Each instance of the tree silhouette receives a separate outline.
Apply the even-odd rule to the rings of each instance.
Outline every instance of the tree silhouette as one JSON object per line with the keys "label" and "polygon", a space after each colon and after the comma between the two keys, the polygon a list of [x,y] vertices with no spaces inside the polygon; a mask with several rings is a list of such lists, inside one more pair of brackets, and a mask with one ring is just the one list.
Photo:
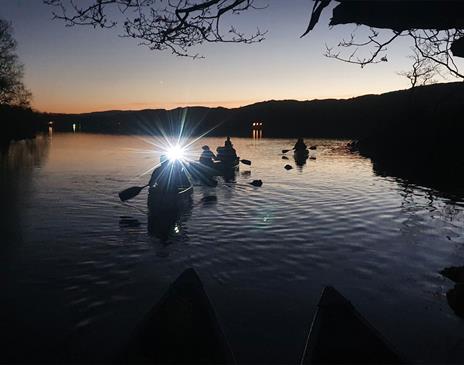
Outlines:
{"label": "tree silhouette", "polygon": [[31,93],[25,87],[22,80],[23,78],[23,65],[19,61],[16,51],[16,42],[12,35],[12,29],[10,24],[6,20],[0,19],[0,104],[15,105],[25,107],[30,105]]}
{"label": "tree silhouette", "polygon": [[92,0],[84,6],[72,0],[43,0],[45,4],[53,6],[55,10],[53,14],[54,18],[64,20],[67,26],[82,25],[105,28],[113,28],[122,23],[122,36],[136,39],[153,50],[169,50],[177,56],[202,57],[197,53],[191,53],[190,49],[205,42],[211,43],[220,42],[243,43],[248,44],[263,41],[265,32],[258,30],[251,34],[246,34],[231,26],[224,30],[222,24],[224,18],[231,15],[237,15],[249,9],[259,9],[255,5],[255,0],[178,0],[165,2],[158,0]]}
{"label": "tree silhouette", "polygon": [[[437,0],[421,1],[387,1],[383,0],[365,1],[334,0],[337,5],[333,10],[332,16],[329,25],[333,26],[343,24],[353,23],[370,27],[370,33],[358,35],[354,32],[350,33],[349,38],[343,40],[335,47],[327,47],[326,56],[345,62],[357,64],[363,67],[367,65],[388,61],[388,46],[397,39],[404,38],[409,38],[413,45],[411,58],[413,62],[412,71],[401,73],[410,79],[412,86],[434,82],[434,76],[449,76],[464,79],[464,73],[460,72],[453,57],[464,57],[464,2],[460,1]],[[310,32],[318,22],[323,10],[330,4],[332,0],[315,0],[309,25],[304,35]]]}
{"label": "tree silhouette", "polygon": [[[464,57],[464,2],[453,0],[403,1],[371,0],[360,1],[342,0],[313,0],[314,4],[307,28],[302,37],[307,35],[317,24],[323,11],[331,4],[335,4],[330,25],[348,24],[353,23],[370,27],[370,33],[361,32],[362,40],[357,40],[356,34],[352,33],[335,47],[327,47],[326,56],[362,66],[388,61],[388,46],[400,38],[411,38],[413,45],[413,62],[412,71],[404,73],[411,81],[412,87],[417,84],[430,82],[437,75],[448,75],[464,79],[464,74],[460,72],[453,57]],[[94,27],[111,28],[122,23],[122,36],[134,38],[154,50],[168,50],[179,56],[199,57],[198,53],[191,52],[191,48],[206,42],[229,42],[249,44],[262,41],[266,32],[257,29],[255,33],[249,34],[242,33],[233,26],[222,27],[223,23],[232,22],[231,15],[238,15],[245,11],[263,8],[256,6],[256,0],[172,0],[168,1],[154,0],[89,0],[84,4],[71,0],[42,0],[56,9],[53,13],[55,18],[64,20],[67,26],[80,25],[89,25]],[[266,0],[260,0],[266,6]]]}
{"label": "tree silhouette", "polygon": [[405,77],[409,79],[412,88],[419,85],[424,85],[436,83],[435,75],[440,75],[439,65],[438,65],[427,58],[423,58],[419,52],[412,46],[412,54],[409,58],[414,61],[412,65],[412,69],[408,71],[399,72],[398,74]]}

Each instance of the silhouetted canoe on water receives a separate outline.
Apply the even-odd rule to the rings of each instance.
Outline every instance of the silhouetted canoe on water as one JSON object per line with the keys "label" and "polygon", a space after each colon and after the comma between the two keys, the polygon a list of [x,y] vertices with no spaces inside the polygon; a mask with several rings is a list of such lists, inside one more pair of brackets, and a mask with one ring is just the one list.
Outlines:
{"label": "silhouetted canoe on water", "polygon": [[216,364],[235,363],[233,354],[223,333],[211,303],[196,272],[191,268],[184,271],[168,289],[161,299],[146,316],[137,329],[123,360],[132,363],[173,364]]}
{"label": "silhouetted canoe on water", "polygon": [[239,157],[238,157],[230,161],[215,161],[209,165],[203,164],[199,162],[192,163],[188,171],[194,176],[202,175],[207,176],[220,176],[234,171],[239,168],[240,161]]}
{"label": "silhouetted canoe on water", "polygon": [[217,175],[220,175],[225,172],[229,172],[235,170],[240,167],[239,166],[240,162],[240,158],[236,157],[235,159],[229,160],[215,161],[213,165],[210,167],[214,170],[215,170]]}
{"label": "silhouetted canoe on water", "polygon": [[148,208],[151,210],[169,210],[181,208],[184,203],[190,198],[193,191],[193,186],[191,185],[187,187],[181,187],[174,191],[167,191],[159,189],[156,187],[150,187],[148,197]]}
{"label": "silhouetted canoe on water", "polygon": [[237,157],[228,162],[227,160],[215,162],[215,167],[217,166],[218,169],[233,169],[239,167],[240,159],[241,158]]}
{"label": "silhouetted canoe on water", "polygon": [[295,150],[294,153],[294,159],[297,160],[303,160],[307,159],[309,155],[309,151],[306,149],[304,150]]}
{"label": "silhouetted canoe on water", "polygon": [[394,364],[403,363],[400,357],[382,337],[379,332],[364,319],[347,299],[331,286],[324,288],[318,307],[311,326],[301,362],[303,364]]}

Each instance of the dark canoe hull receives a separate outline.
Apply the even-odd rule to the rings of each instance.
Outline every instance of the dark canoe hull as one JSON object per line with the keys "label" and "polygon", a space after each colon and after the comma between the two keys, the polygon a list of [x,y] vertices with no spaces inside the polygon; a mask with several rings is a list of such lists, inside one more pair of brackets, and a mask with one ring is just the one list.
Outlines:
{"label": "dark canoe hull", "polygon": [[184,271],[168,289],[161,299],[148,313],[137,329],[128,350],[126,360],[131,363],[174,364],[216,364],[235,363],[233,354],[221,328],[211,303],[196,272],[191,268]]}
{"label": "dark canoe hull", "polygon": [[190,198],[193,192],[193,186],[179,188],[177,191],[163,191],[152,186],[149,190],[148,201],[147,200],[148,207],[150,211],[154,211],[173,210],[181,208]]}
{"label": "dark canoe hull", "polygon": [[303,150],[301,151],[295,151],[294,154],[294,159],[297,160],[306,160],[309,156],[309,151],[307,150]]}
{"label": "dark canoe hull", "polygon": [[217,161],[208,165],[197,162],[190,165],[189,171],[195,178],[200,180],[206,177],[220,176],[231,173],[235,172],[239,167],[240,161],[238,157],[232,161],[228,162],[221,161]]}
{"label": "dark canoe hull", "polygon": [[348,300],[332,287],[328,286],[324,289],[310,329],[301,363],[306,364],[392,364],[404,363],[400,357],[374,327],[369,324],[359,313]]}
{"label": "dark canoe hull", "polygon": [[213,168],[217,170],[218,171],[225,171],[234,170],[238,168],[239,168],[240,161],[239,157],[236,158],[230,161],[218,161],[214,163]]}
{"label": "dark canoe hull", "polygon": [[147,202],[148,206],[148,217],[147,224],[148,232],[164,241],[169,239],[173,234],[178,233],[183,217],[188,217],[193,205],[192,198],[193,187],[181,188],[177,191],[172,192],[160,191],[155,188],[150,189]]}

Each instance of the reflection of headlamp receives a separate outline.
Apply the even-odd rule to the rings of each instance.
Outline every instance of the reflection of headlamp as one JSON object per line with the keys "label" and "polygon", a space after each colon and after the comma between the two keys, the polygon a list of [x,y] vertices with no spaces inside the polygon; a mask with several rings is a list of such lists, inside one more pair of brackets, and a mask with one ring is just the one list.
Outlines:
{"label": "reflection of headlamp", "polygon": [[166,153],[169,160],[171,161],[182,160],[184,157],[184,148],[183,148],[178,145],[176,145],[168,149],[167,153]]}

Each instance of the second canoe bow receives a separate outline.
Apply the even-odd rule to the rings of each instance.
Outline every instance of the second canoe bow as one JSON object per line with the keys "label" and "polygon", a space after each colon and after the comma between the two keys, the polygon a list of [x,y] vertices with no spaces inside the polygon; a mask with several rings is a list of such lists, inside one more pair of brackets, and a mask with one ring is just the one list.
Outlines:
{"label": "second canoe bow", "polygon": [[399,364],[405,362],[375,328],[367,322],[348,300],[333,287],[327,286],[323,291],[307,339],[303,355],[300,364]]}

